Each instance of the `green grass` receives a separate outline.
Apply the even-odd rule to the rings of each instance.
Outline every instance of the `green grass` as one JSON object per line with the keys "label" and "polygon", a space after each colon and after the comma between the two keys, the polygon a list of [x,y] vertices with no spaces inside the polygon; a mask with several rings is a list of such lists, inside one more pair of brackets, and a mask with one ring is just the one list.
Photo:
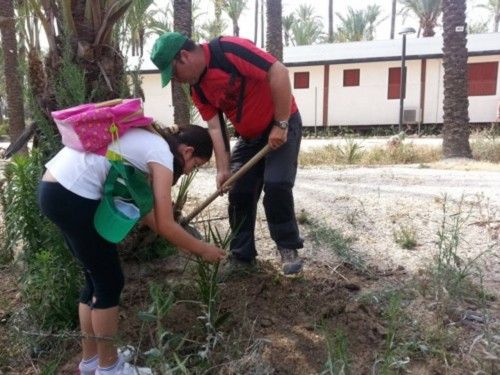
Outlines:
{"label": "green grass", "polygon": [[327,247],[340,258],[340,260],[351,265],[358,270],[366,271],[366,261],[361,255],[353,250],[351,246],[355,238],[345,236],[338,230],[319,223],[313,220],[310,225],[309,235],[316,245],[322,245]]}

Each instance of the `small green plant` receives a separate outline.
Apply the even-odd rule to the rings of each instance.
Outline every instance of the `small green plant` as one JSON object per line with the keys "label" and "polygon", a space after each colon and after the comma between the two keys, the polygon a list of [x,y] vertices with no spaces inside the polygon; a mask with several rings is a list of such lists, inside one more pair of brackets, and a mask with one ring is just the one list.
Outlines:
{"label": "small green plant", "polygon": [[164,327],[163,321],[169,314],[175,304],[175,298],[173,293],[157,283],[151,283],[149,286],[149,291],[151,303],[147,311],[139,311],[138,316],[139,320],[153,325],[153,347],[145,352],[148,366],[162,374],[189,374],[186,365],[191,356],[189,354],[183,357],[178,354],[185,343],[184,337],[175,334]]}
{"label": "small green plant", "polygon": [[[199,318],[204,324],[206,337],[202,351],[198,352],[202,359],[207,359],[210,353],[221,339],[220,326],[226,321],[229,316],[229,312],[221,313],[219,309],[218,299],[219,287],[217,278],[218,274],[219,264],[210,264],[198,259],[197,262],[197,276],[196,280],[203,308],[202,314]],[[205,226],[205,236],[206,240],[211,242],[223,249],[227,249],[233,237],[233,234],[230,229],[223,235],[209,220]]]}
{"label": "small green plant", "polygon": [[416,231],[414,227],[410,225],[404,225],[400,224],[398,229],[394,230],[393,234],[395,242],[405,249],[414,249],[417,245],[417,235]]}
{"label": "small green plant", "polygon": [[324,366],[324,370],[319,374],[324,375],[346,375],[350,374],[350,358],[348,350],[348,342],[347,337],[344,332],[340,329],[335,330],[334,334],[332,336],[323,326],[321,329],[325,337],[327,349],[327,360]]}
{"label": "small green plant", "polygon": [[345,144],[336,147],[341,157],[344,161],[344,163],[349,164],[354,164],[358,162],[362,158],[364,153],[363,148],[354,138],[348,136],[344,138]]}

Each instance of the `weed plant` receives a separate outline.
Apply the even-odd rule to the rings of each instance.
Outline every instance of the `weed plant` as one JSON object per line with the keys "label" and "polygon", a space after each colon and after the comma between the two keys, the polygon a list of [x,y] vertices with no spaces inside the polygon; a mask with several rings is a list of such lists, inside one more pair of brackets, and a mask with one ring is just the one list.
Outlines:
{"label": "weed plant", "polygon": [[350,374],[350,365],[351,361],[348,349],[348,342],[347,337],[344,332],[340,329],[335,330],[332,336],[323,326],[321,329],[326,341],[327,351],[327,360],[325,364],[324,369],[320,374],[323,375],[346,375]]}
{"label": "weed plant", "polygon": [[414,227],[410,225],[400,225],[398,229],[395,230],[393,234],[395,242],[399,245],[404,249],[414,249],[417,245],[417,235],[416,231]]}
{"label": "weed plant", "polygon": [[462,240],[462,233],[464,226],[471,214],[470,209],[466,213],[463,198],[457,203],[456,212],[450,214],[449,211],[450,204],[446,196],[444,196],[442,206],[442,220],[437,235],[438,239],[437,246],[437,253],[432,273],[434,288],[438,293],[442,302],[448,295],[452,298],[461,299],[466,296],[470,296],[472,291],[477,289],[473,285],[481,271],[477,261],[486,253],[482,252],[472,259],[466,259],[459,254],[460,247]]}

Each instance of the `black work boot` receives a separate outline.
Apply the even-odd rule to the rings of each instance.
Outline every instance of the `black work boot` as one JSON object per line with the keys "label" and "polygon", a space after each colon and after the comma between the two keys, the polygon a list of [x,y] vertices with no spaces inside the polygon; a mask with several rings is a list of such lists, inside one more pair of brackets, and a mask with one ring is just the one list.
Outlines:
{"label": "black work boot", "polygon": [[292,249],[282,248],[279,247],[278,249],[281,256],[283,273],[286,275],[296,274],[301,272],[303,267],[303,263],[302,259],[298,257],[298,253],[296,249]]}
{"label": "black work boot", "polygon": [[255,259],[248,262],[238,259],[231,254],[222,266],[217,277],[217,282],[224,282],[234,278],[248,276],[257,272],[257,265]]}

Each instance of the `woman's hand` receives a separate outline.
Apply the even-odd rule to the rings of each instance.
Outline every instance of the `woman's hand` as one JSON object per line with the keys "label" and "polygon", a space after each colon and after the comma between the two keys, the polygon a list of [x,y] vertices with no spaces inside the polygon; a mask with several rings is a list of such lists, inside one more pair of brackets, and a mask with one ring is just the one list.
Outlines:
{"label": "woman's hand", "polygon": [[206,248],[201,255],[202,259],[207,262],[211,263],[215,263],[219,262],[225,257],[226,253],[221,249],[215,246],[210,244],[206,244]]}

